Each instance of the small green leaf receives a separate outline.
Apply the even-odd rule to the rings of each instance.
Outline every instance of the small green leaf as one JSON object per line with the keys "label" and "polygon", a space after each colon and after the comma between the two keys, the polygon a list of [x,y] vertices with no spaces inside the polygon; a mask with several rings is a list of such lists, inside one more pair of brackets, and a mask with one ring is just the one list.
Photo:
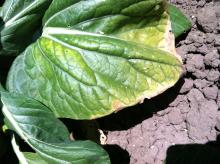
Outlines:
{"label": "small green leaf", "polygon": [[8,126],[5,124],[2,126],[2,130],[5,134],[7,130],[9,130]]}
{"label": "small green leaf", "polygon": [[48,7],[51,1],[52,0],[15,0],[17,1],[11,0],[6,0],[1,9],[0,20],[0,55],[15,54],[17,54],[25,49],[26,46],[32,42],[32,37],[34,33],[41,25],[41,19],[43,16],[45,11]]}
{"label": "small green leaf", "polygon": [[176,38],[182,34],[186,32],[191,29],[192,25],[190,21],[178,8],[173,5],[169,4],[168,7],[168,13],[169,11],[172,27],[172,31],[174,34]]}
{"label": "small green leaf", "polygon": [[13,128],[20,136],[23,139],[40,155],[42,159],[51,164],[70,163],[84,164],[91,163],[101,163],[106,164],[110,163],[107,153],[100,147],[97,144],[90,141],[71,141],[69,138],[69,134],[67,129],[62,122],[55,118],[52,112],[46,107],[39,102],[33,99],[26,97],[22,95],[2,92],[1,94],[3,105],[4,105],[2,110],[4,115],[13,127]]}

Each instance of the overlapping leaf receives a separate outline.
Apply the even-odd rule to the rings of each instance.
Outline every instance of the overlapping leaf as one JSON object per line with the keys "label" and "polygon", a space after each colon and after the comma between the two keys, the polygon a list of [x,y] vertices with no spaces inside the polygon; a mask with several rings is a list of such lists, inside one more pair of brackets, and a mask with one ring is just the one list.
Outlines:
{"label": "overlapping leaf", "polygon": [[89,163],[106,164],[110,163],[108,157],[107,153],[100,147],[96,144],[90,141],[70,141],[69,136],[68,130],[62,123],[62,122],[55,118],[53,113],[46,107],[39,102],[33,99],[17,94],[13,94],[2,92],[1,95],[4,106],[2,110],[6,118],[10,123],[13,128],[47,163],[55,164],[58,163],[70,163],[85,164]]}
{"label": "overlapping leaf", "polygon": [[31,43],[34,33],[41,25],[41,19],[52,0],[25,0],[27,1],[21,0],[6,0],[4,4],[1,9],[0,20],[0,55],[14,54],[18,55],[18,53],[24,50],[29,43]]}

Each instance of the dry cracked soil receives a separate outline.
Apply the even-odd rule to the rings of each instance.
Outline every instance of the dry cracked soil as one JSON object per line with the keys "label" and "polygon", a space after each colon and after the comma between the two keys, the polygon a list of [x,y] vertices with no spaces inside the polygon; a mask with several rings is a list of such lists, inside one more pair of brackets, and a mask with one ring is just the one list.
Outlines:
{"label": "dry cracked soil", "polygon": [[106,148],[111,156],[112,163],[121,164],[160,164],[164,163],[171,164],[178,164],[182,163],[186,164],[193,163],[216,164],[220,163],[220,146],[218,136],[220,133],[220,89],[219,91],[220,64],[220,1],[200,0],[171,0],[171,2],[182,10],[192,22],[193,26],[191,30],[180,38],[178,38],[176,43],[177,51],[182,57],[184,64],[184,72],[183,76],[175,86],[159,96],[150,100],[147,100],[142,104],[121,111],[116,114],[98,120],[107,137],[107,144],[115,148]]}

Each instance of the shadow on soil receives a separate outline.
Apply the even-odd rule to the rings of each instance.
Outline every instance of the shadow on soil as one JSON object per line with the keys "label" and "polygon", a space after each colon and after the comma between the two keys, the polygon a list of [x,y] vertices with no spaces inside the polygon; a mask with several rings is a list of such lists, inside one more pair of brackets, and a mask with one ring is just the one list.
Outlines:
{"label": "shadow on soil", "polygon": [[195,163],[202,164],[220,164],[220,134],[217,138],[217,141],[207,142],[209,143],[203,144],[195,144],[179,145],[171,146],[167,151],[166,164],[197,164]]}
{"label": "shadow on soil", "polygon": [[180,44],[178,44],[182,41],[187,39],[185,38],[189,35],[188,34],[191,30],[184,32],[183,34],[176,38],[175,39],[175,47],[179,47]]}
{"label": "shadow on soil", "polygon": [[130,157],[128,152],[120,147],[121,146],[115,145],[108,145],[104,146],[104,148],[108,153],[110,157],[111,163],[112,164],[129,164],[130,162]]}
{"label": "shadow on soil", "polygon": [[171,102],[175,100],[175,99],[179,93],[180,89],[184,82],[184,80],[180,79],[178,83],[173,87],[168,90],[162,94],[154,98],[147,100],[145,100],[143,104],[139,104],[135,106],[124,109],[123,110],[105,117],[101,118],[96,121],[98,121],[101,128],[101,129],[106,130],[114,131],[117,130],[126,130],[140,123],[148,118],[152,117],[153,114],[161,110],[162,110],[166,109]]}

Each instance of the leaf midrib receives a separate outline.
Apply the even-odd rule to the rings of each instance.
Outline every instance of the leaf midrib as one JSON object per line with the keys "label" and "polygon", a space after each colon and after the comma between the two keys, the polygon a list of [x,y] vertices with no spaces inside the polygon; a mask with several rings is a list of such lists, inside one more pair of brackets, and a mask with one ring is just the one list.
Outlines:
{"label": "leaf midrib", "polygon": [[[49,27],[50,28],[45,28],[43,31],[42,37],[44,37],[52,40],[64,46],[78,51],[82,49],[76,46],[73,46],[58,39],[51,35],[54,35],[52,34],[75,35],[88,35],[98,37],[106,37],[119,40],[124,42],[125,40],[112,36],[105,35],[93,33],[80,31],[78,30],[72,30],[63,28],[59,28]],[[152,62],[168,65],[176,67],[181,67],[181,66],[180,62],[178,65],[177,63],[175,64],[168,63],[156,60],[148,59],[144,59],[136,57],[128,58],[123,57],[114,55],[116,57],[122,58],[125,59],[139,59],[146,60]],[[136,42],[128,41],[126,41],[133,44],[137,44]],[[104,53],[106,54],[104,55],[112,56],[112,55]],[[139,45],[145,46],[147,45],[140,44]],[[154,48],[153,46],[152,48]],[[162,51],[161,49],[160,51]]]}
{"label": "leaf midrib", "polygon": [[[10,26],[13,22],[14,21],[21,17],[21,16],[33,6],[38,3],[38,0],[35,1],[29,5],[23,10],[16,15],[14,16],[5,23],[5,27],[6,27]],[[9,11],[12,5],[12,2],[8,10]],[[6,15],[7,17],[8,13],[8,11]]]}

